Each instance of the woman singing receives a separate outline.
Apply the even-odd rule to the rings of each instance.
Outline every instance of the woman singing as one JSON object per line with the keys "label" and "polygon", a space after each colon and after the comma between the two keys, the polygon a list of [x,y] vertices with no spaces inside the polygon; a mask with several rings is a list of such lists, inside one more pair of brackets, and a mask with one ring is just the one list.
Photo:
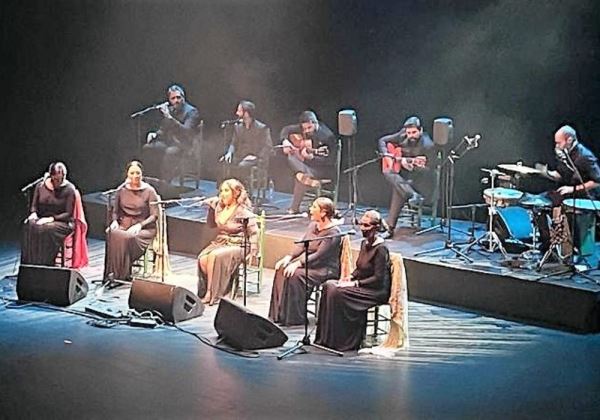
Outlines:
{"label": "woman singing", "polygon": [[198,296],[203,297],[202,302],[212,305],[218,302],[221,297],[229,292],[232,276],[242,261],[244,255],[243,242],[246,233],[250,247],[249,253],[255,252],[258,240],[258,230],[255,217],[251,210],[251,203],[243,185],[238,179],[227,179],[222,182],[219,189],[219,196],[208,200],[209,207],[208,224],[217,228],[217,236],[198,256],[199,277],[198,290]]}
{"label": "woman singing", "polygon": [[364,238],[357,261],[355,270],[350,277],[344,279],[327,281],[323,287],[317,324],[316,343],[340,351],[356,350],[360,346],[366,326],[366,317],[368,308],[388,302],[390,294],[390,263],[389,252],[384,243],[383,239],[377,236],[377,232],[385,229],[380,215],[377,211],[371,210],[365,213],[361,219],[360,226]]}
{"label": "woman singing", "polygon": [[132,264],[142,256],[156,234],[156,222],[158,215],[157,205],[150,203],[158,201],[158,196],[154,188],[142,180],[143,167],[139,161],[131,161],[126,168],[127,179],[116,191],[112,214],[112,221],[107,232],[107,251],[105,259],[104,279],[111,278],[123,280],[130,279]]}
{"label": "woman singing", "polygon": [[31,212],[25,223],[21,253],[21,262],[25,264],[32,264],[52,266],[55,262],[58,253],[66,237],[72,233],[74,228],[73,217],[75,198],[75,186],[66,179],[67,169],[63,162],[55,162],[50,165],[49,172],[43,181],[36,186],[30,208]]}
{"label": "woman singing", "polygon": [[[269,318],[280,325],[299,325],[304,323],[305,317],[305,302],[306,296],[305,285],[307,281],[309,288],[319,285],[329,278],[337,278],[340,274],[341,237],[337,237],[311,241],[308,247],[308,277],[306,279],[304,263],[304,249],[303,245],[297,245],[292,253],[284,257],[275,264],[276,271],[273,286],[269,314]],[[310,207],[310,216],[312,221],[302,239],[315,239],[341,233],[334,224],[332,220],[335,213],[334,203],[329,199],[324,197],[318,197]]]}

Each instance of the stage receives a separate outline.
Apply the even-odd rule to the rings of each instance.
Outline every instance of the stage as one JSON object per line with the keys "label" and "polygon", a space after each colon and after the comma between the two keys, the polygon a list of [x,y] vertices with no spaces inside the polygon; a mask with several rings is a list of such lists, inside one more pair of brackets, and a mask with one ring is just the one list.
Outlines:
{"label": "stage", "polygon": [[[410,300],[476,312],[499,318],[583,333],[600,332],[600,271],[592,270],[585,276],[565,271],[566,267],[555,262],[546,263],[540,272],[528,267],[519,268],[518,254],[511,254],[506,261],[498,251],[489,255],[477,245],[469,255],[471,263],[449,249],[417,256],[421,252],[445,246],[448,238],[446,225],[420,235],[415,234],[416,230],[404,223],[397,231],[393,239],[385,241],[389,249],[402,255],[406,264]],[[193,257],[211,240],[213,232],[206,225],[206,209],[195,204],[193,198],[216,195],[215,182],[201,181],[200,189],[195,190],[191,183],[184,187],[162,185],[162,193],[169,198],[190,198],[167,208],[167,218],[169,249],[174,254]],[[266,267],[272,268],[275,262],[287,253],[304,231],[307,223],[306,217],[289,217],[284,215],[291,198],[290,194],[275,192],[272,202],[264,206],[267,217],[266,241],[264,258]],[[91,237],[104,238],[106,197],[98,192],[83,196]],[[451,242],[461,248],[473,237],[477,238],[485,233],[485,225],[453,218]],[[351,236],[353,249],[358,252],[360,236]],[[352,229],[350,213],[345,216],[346,225],[342,229]],[[426,228],[438,222],[425,218],[422,226]],[[597,256],[588,260],[597,266]],[[196,268],[191,268],[188,274],[192,275]],[[358,206],[357,213],[365,208]],[[346,204],[340,203],[342,210]],[[379,209],[385,214],[387,209]],[[600,255],[597,248],[595,255]]]}

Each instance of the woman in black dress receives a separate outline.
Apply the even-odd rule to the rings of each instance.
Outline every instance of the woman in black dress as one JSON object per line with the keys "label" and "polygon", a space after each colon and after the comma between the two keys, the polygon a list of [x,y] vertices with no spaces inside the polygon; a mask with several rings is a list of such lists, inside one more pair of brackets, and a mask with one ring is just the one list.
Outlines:
{"label": "woman in black dress", "polygon": [[360,226],[364,238],[357,261],[355,271],[347,278],[336,280],[329,280],[324,284],[320,304],[315,342],[326,347],[342,351],[358,350],[365,332],[367,310],[371,307],[388,302],[390,294],[391,277],[389,252],[382,238],[377,236],[377,232],[385,229],[381,216],[377,211],[371,210],[365,213],[361,219]]}
{"label": "woman in black dress", "polygon": [[66,237],[72,233],[74,228],[73,214],[75,201],[75,186],[66,179],[67,169],[64,163],[60,162],[50,164],[48,175],[35,188],[30,208],[30,214],[27,219],[24,228],[21,252],[21,262],[25,264],[34,264],[51,266],[55,264],[56,257]]}
{"label": "woman in black dress", "polygon": [[107,232],[107,250],[105,258],[104,279],[111,279],[130,280],[132,264],[142,256],[156,234],[156,223],[158,215],[157,205],[150,203],[158,201],[158,196],[154,188],[142,180],[143,167],[139,161],[132,161],[127,165],[126,172],[127,176],[126,181],[116,190],[112,214],[112,221]]}
{"label": "woman in black dress", "polygon": [[[276,271],[273,283],[269,314],[269,318],[279,324],[287,326],[303,324],[305,319],[306,282],[308,282],[309,290],[330,278],[339,278],[340,267],[341,237],[332,238],[310,241],[308,249],[308,279],[305,275],[304,258],[304,247],[298,243],[292,253],[284,257],[275,264]],[[310,215],[312,221],[302,239],[310,239],[328,236],[340,233],[339,229],[332,220],[335,213],[335,206],[329,198],[319,197],[313,203],[310,209]]]}

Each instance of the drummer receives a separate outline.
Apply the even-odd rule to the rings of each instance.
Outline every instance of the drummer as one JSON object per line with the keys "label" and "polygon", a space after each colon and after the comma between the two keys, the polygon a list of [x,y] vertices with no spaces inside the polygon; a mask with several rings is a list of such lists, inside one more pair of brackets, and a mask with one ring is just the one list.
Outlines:
{"label": "drummer", "polygon": [[[567,124],[557,130],[554,136],[556,161],[556,170],[548,170],[547,165],[538,166],[542,169],[543,175],[561,184],[555,193],[550,191],[549,195],[553,202],[553,206],[559,206],[566,197],[596,199],[600,198],[600,167],[597,159],[591,151],[578,141],[576,130]],[[538,219],[539,232],[542,245],[542,251],[547,250],[549,246],[549,231],[547,221],[545,217]]]}
{"label": "drummer", "polygon": [[561,196],[571,196],[579,198],[583,198],[596,199],[600,198],[600,169],[597,159],[591,151],[578,141],[577,134],[574,128],[568,125],[559,128],[554,135],[555,147],[555,152],[557,163],[556,170],[547,170],[547,166],[544,174],[551,179],[562,184],[557,191]]}

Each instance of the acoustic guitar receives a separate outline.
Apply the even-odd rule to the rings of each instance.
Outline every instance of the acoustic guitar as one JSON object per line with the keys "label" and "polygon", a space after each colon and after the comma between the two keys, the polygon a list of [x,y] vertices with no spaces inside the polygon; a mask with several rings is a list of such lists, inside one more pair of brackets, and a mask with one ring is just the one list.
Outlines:
{"label": "acoustic guitar", "polygon": [[296,154],[300,160],[304,160],[310,155],[314,155],[326,157],[329,156],[329,148],[325,145],[315,148],[313,146],[312,139],[308,139],[304,138],[302,134],[297,133],[293,133],[288,136],[289,144],[283,144],[284,153],[289,154]]}
{"label": "acoustic guitar", "polygon": [[402,147],[398,145],[394,145],[393,143],[387,143],[386,146],[387,152],[382,155],[381,163],[382,165],[382,173],[399,173],[402,168],[402,162],[408,165],[413,165],[417,167],[425,167],[427,161],[426,156],[406,157],[402,157]]}

